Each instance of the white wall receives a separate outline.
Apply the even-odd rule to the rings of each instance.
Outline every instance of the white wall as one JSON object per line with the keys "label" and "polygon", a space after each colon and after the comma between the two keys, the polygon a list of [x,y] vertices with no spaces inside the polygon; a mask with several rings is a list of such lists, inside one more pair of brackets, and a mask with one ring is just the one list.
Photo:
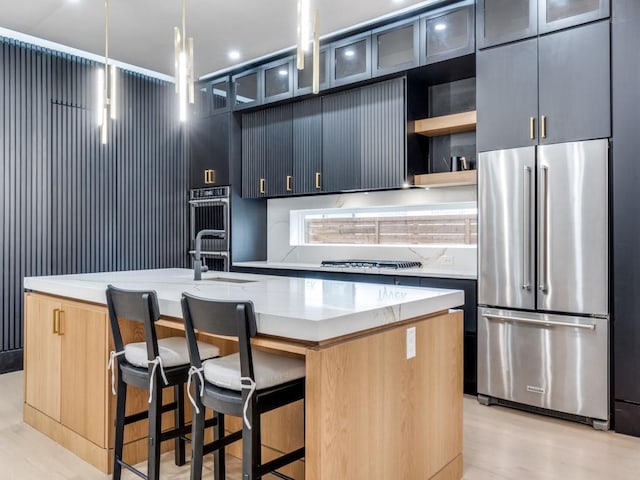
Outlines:
{"label": "white wall", "polygon": [[291,246],[289,241],[290,235],[289,214],[290,210],[325,208],[346,208],[397,205],[425,205],[437,203],[477,201],[476,186],[433,188],[426,190],[420,188],[362,193],[351,193],[275,199],[267,200],[267,262],[305,263],[319,263],[326,259],[345,259],[349,258],[387,260],[415,260],[423,262],[423,268],[432,269],[459,274],[475,276],[477,271],[476,246],[448,247],[385,246],[373,245],[333,246],[322,245],[306,246]]}

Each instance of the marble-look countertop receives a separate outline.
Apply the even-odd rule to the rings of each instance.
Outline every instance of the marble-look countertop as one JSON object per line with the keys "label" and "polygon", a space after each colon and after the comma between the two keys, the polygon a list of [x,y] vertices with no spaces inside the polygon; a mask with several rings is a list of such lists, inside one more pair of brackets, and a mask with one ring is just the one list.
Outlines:
{"label": "marble-look countertop", "polygon": [[[158,296],[161,315],[182,318],[180,303],[181,292],[186,292],[211,299],[253,301],[259,333],[294,339],[317,342],[464,305],[463,291],[413,287],[247,274],[231,272],[205,272],[201,281],[193,281],[193,271],[189,269],[157,269],[54,276],[28,277],[24,280],[24,289],[106,305],[105,289],[109,284],[126,289],[155,290]],[[247,283],[230,283],[228,279],[243,281]]]}
{"label": "marble-look countertop", "polygon": [[317,263],[281,262],[259,261],[250,261],[248,262],[233,262],[232,267],[249,268],[271,268],[276,269],[299,270],[319,271],[349,273],[362,273],[376,275],[411,276],[418,277],[441,278],[464,279],[470,279],[475,280],[477,277],[476,272],[453,271],[445,269],[431,268],[430,267],[393,269],[389,268],[373,268],[335,267],[323,266]]}

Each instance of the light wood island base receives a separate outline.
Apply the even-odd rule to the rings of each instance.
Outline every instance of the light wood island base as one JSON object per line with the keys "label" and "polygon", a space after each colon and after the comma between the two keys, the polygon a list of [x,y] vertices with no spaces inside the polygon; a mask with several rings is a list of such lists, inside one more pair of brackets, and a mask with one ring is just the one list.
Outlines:
{"label": "light wood island base", "polygon": [[[282,470],[298,480],[327,480],[348,479],[459,480],[462,476],[462,349],[463,325],[461,312],[441,312],[315,344],[263,337],[256,339],[256,345],[292,355],[304,355],[306,359],[307,385],[305,409],[301,402],[265,415],[263,422],[263,455],[265,459],[306,444],[306,458]],[[109,473],[112,465],[113,411],[115,400],[111,395],[110,377],[106,373],[106,351],[111,350],[105,306],[27,292],[25,320],[26,335],[24,420],[105,473]],[[70,312],[64,320],[65,334],[79,338],[71,330],[87,311],[93,323],[105,322],[95,333],[104,345],[96,349],[96,340],[75,346],[74,359],[86,357],[85,367],[96,371],[84,372],[77,364],[71,381],[62,379],[66,372],[60,369],[60,361],[48,362],[44,355],[61,355],[59,347],[41,349],[43,334],[34,329],[45,329],[51,335],[53,312],[56,308]],[[125,460],[135,463],[146,460],[146,421],[130,429],[126,439]],[[79,412],[93,420],[87,423],[58,413],[64,406],[66,398],[73,398]],[[166,318],[161,321],[161,336],[177,335],[183,329],[180,319]],[[407,328],[416,327],[416,357],[407,360]],[[128,398],[128,411],[140,410],[146,401],[145,391],[139,391]],[[234,343],[210,336],[207,340],[220,346],[224,355],[234,350]],[[49,378],[47,389],[55,392],[53,406],[43,400],[50,397],[50,392],[42,392],[38,379]],[[125,341],[141,340],[142,328],[132,326]],[[240,419],[228,418],[228,429],[240,428]],[[241,450],[239,442],[229,448],[230,453],[239,457]],[[82,405],[82,400],[105,398],[94,405]],[[55,391],[62,385],[70,385],[71,391]],[[174,442],[165,442],[163,450],[171,450]],[[43,371],[43,365],[55,365],[54,370]],[[49,375],[58,375],[61,381],[52,380]],[[168,415],[166,427],[172,420]]]}

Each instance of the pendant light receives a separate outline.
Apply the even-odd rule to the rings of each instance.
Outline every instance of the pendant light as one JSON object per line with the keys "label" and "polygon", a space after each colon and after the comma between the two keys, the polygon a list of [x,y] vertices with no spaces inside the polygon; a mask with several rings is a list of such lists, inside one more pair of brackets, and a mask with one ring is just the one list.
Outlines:
{"label": "pendant light", "polygon": [[311,7],[310,0],[297,0],[298,21],[297,30],[297,70],[304,70],[305,56],[312,45],[312,92],[316,95],[319,91],[319,76],[320,64],[319,31],[318,27],[319,21],[319,16],[317,8],[314,13],[313,22],[311,22]]}
{"label": "pendant light", "polygon": [[107,144],[109,123],[109,119],[116,120],[116,90],[117,66],[109,64],[109,51],[108,47],[109,39],[109,0],[105,0],[105,61],[104,68],[98,69],[98,103],[97,114],[98,125],[101,129],[101,144]]}
{"label": "pendant light", "polygon": [[193,41],[193,37],[186,38],[186,0],[182,0],[182,30],[178,27],[174,27],[175,74],[176,93],[178,94],[179,114],[179,120],[184,123],[187,119],[187,106],[194,103],[195,99],[194,72],[194,64],[193,60],[194,54]]}

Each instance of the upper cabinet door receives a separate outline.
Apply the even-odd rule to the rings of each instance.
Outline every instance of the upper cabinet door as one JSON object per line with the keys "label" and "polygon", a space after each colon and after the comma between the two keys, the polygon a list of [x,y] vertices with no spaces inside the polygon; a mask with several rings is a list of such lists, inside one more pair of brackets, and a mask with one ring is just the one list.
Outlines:
{"label": "upper cabinet door", "polygon": [[538,0],[477,0],[477,40],[478,48],[484,48],[534,36],[538,34],[537,23]]}
{"label": "upper cabinet door", "polygon": [[215,80],[210,83],[211,97],[211,113],[215,114],[229,111],[231,106],[231,85],[229,75]]}
{"label": "upper cabinet door", "polygon": [[313,97],[308,99],[293,103],[293,189],[295,194],[322,193],[322,97]]}
{"label": "upper cabinet door", "polygon": [[372,44],[373,76],[380,76],[417,67],[419,64],[419,22],[415,20],[400,22],[377,29],[372,32]]}
{"label": "upper cabinet door", "polygon": [[463,2],[463,3],[437,10],[422,17],[421,38],[421,64],[425,65],[472,53],[475,51],[474,7],[472,2]]}
{"label": "upper cabinet door", "polygon": [[233,76],[232,80],[234,93],[234,104],[233,109],[238,110],[255,106],[261,103],[262,97],[262,81],[263,71],[258,69],[253,69]]}
{"label": "upper cabinet door", "polygon": [[290,56],[289,58],[279,60],[266,65],[263,68],[264,71],[261,79],[263,83],[262,89],[263,93],[263,103],[268,103],[293,97],[293,74],[292,67],[293,61]]}
{"label": "upper cabinet door", "polygon": [[539,32],[544,33],[561,29],[584,23],[609,17],[610,13],[610,0],[539,0]]}
{"label": "upper cabinet door", "polygon": [[266,117],[265,110],[260,110],[242,115],[242,147],[241,151],[242,163],[242,197],[247,198],[262,198],[266,197],[268,193],[266,187]]}
{"label": "upper cabinet door", "polygon": [[610,79],[610,25],[608,21],[603,21],[543,36],[539,40],[539,92],[540,144],[547,144],[610,137],[611,130],[610,100],[611,96]]}
{"label": "upper cabinet door", "polygon": [[[313,71],[313,55],[310,53],[305,55],[304,64],[304,69],[300,70],[296,69],[296,61],[294,58],[294,96],[304,95],[312,93]],[[321,91],[329,88],[329,73],[330,69],[329,65],[330,53],[329,48],[324,48],[320,50],[319,67],[319,86]]]}
{"label": "upper cabinet door", "polygon": [[324,192],[335,192],[346,190],[361,189],[361,94],[360,89],[351,89],[322,97],[322,175],[321,184]]}
{"label": "upper cabinet door", "polygon": [[331,44],[331,86],[333,87],[370,79],[372,74],[371,63],[371,38],[370,31],[366,33],[351,37],[335,43]]}
{"label": "upper cabinet door", "polygon": [[537,144],[538,89],[538,42],[536,38],[478,52],[476,57],[477,73],[476,81],[477,95],[477,151],[487,151],[527,146]]}

